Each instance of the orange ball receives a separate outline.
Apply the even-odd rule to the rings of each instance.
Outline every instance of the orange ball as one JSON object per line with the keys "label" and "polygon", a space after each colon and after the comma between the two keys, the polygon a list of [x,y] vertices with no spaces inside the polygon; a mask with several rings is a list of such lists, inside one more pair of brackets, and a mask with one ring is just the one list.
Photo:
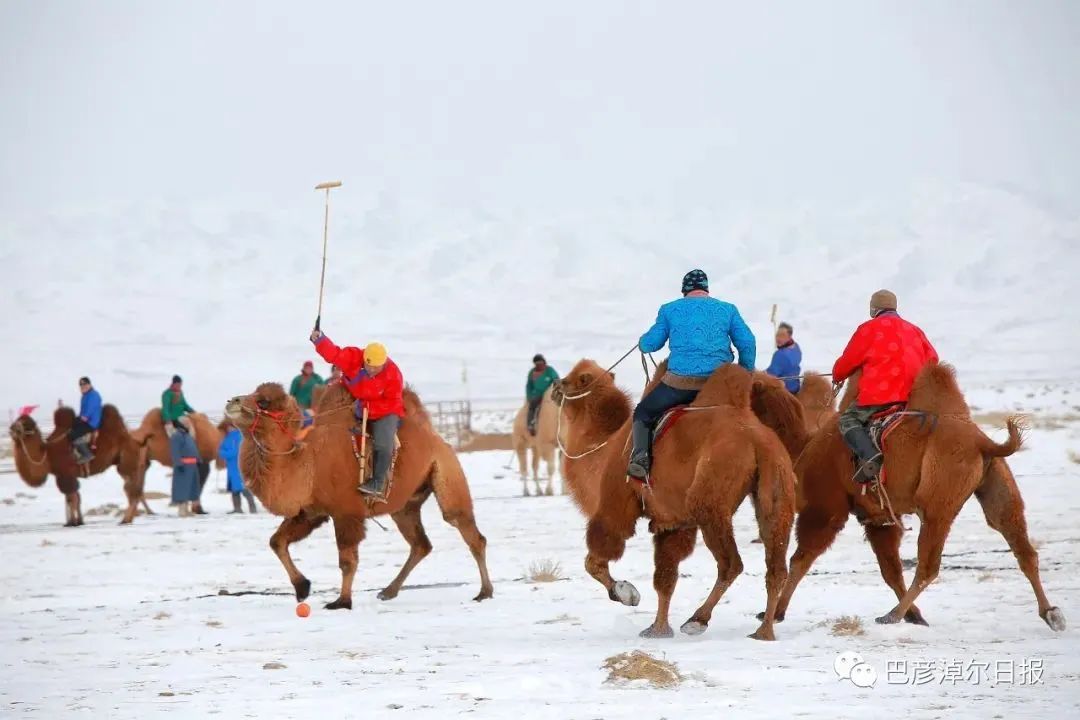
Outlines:
{"label": "orange ball", "polygon": [[298,617],[305,618],[309,616],[311,612],[310,606],[306,602],[302,602],[297,605],[296,609],[296,613]]}

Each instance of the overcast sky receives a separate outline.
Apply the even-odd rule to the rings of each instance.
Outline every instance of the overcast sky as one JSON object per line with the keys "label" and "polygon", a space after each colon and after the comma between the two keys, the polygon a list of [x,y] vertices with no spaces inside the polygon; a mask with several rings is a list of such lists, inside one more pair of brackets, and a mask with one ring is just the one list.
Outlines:
{"label": "overcast sky", "polygon": [[342,177],[351,187],[390,190],[434,204],[561,210],[621,200],[673,203],[782,203],[897,189],[919,179],[965,180],[1007,187],[1076,212],[1080,205],[1080,2],[603,2],[160,2],[0,1],[0,212],[47,208],[84,208],[146,200],[272,207],[307,195],[318,180]]}

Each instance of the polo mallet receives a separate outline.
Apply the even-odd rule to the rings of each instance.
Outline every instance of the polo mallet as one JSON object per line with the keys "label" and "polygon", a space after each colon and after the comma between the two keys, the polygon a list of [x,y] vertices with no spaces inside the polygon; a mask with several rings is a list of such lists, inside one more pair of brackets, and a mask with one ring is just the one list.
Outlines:
{"label": "polo mallet", "polygon": [[315,187],[316,191],[325,189],[324,236],[318,306],[318,310],[314,328],[316,331],[320,330],[321,318],[321,313],[323,302],[327,250],[328,230],[329,204],[330,190],[342,186],[342,181],[329,181],[320,184]]}
{"label": "polo mallet", "polygon": [[777,316],[778,307],[775,303],[772,305],[771,316],[771,321],[773,325],[774,329],[774,334],[778,331]]}

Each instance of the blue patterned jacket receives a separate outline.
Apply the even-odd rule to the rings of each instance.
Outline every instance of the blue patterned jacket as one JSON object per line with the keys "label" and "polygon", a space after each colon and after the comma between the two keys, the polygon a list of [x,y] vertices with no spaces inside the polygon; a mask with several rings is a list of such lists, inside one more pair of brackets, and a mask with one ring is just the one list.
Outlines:
{"label": "blue patterned jacket", "polygon": [[709,376],[720,365],[735,361],[732,344],[738,352],[738,364],[749,370],[754,370],[756,355],[756,342],[753,334],[734,305],[708,296],[688,296],[661,306],[654,326],[640,338],[639,347],[643,352],[655,352],[670,343],[669,371],[678,375],[697,377]]}

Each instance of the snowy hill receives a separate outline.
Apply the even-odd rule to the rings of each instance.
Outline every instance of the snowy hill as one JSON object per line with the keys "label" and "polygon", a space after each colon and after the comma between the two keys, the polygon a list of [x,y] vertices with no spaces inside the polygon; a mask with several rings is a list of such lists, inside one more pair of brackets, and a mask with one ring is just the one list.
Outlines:
{"label": "snowy hill", "polygon": [[[864,319],[867,297],[880,286],[896,290],[904,314],[923,326],[969,387],[1025,378],[1056,380],[1080,376],[1080,342],[1071,332],[1080,315],[1067,293],[1080,263],[1080,219],[1055,214],[1014,193],[977,186],[924,186],[886,200],[870,199],[843,208],[721,209],[626,205],[583,214],[537,216],[522,212],[413,210],[392,195],[355,197],[348,184],[333,197],[324,329],[339,342],[385,341],[411,381],[429,400],[463,397],[462,366],[467,363],[471,396],[516,399],[532,353],[542,350],[560,370],[585,354],[609,362],[624,352],[651,321],[659,303],[676,296],[682,273],[697,265],[709,272],[715,294],[738,304],[759,337],[758,367],[764,367],[771,351],[770,305],[795,326],[810,368],[827,369],[855,325]],[[313,352],[306,339],[315,314],[322,218],[321,196],[311,192],[304,207],[278,210],[215,210],[158,206],[0,218],[0,285],[7,299],[0,326],[4,342],[0,408],[77,399],[76,377],[90,374],[105,397],[129,414],[152,407],[173,373],[184,375],[190,400],[197,408],[217,411],[225,400],[267,379],[287,380]],[[620,370],[625,387],[640,388],[638,373],[630,364]]]}

